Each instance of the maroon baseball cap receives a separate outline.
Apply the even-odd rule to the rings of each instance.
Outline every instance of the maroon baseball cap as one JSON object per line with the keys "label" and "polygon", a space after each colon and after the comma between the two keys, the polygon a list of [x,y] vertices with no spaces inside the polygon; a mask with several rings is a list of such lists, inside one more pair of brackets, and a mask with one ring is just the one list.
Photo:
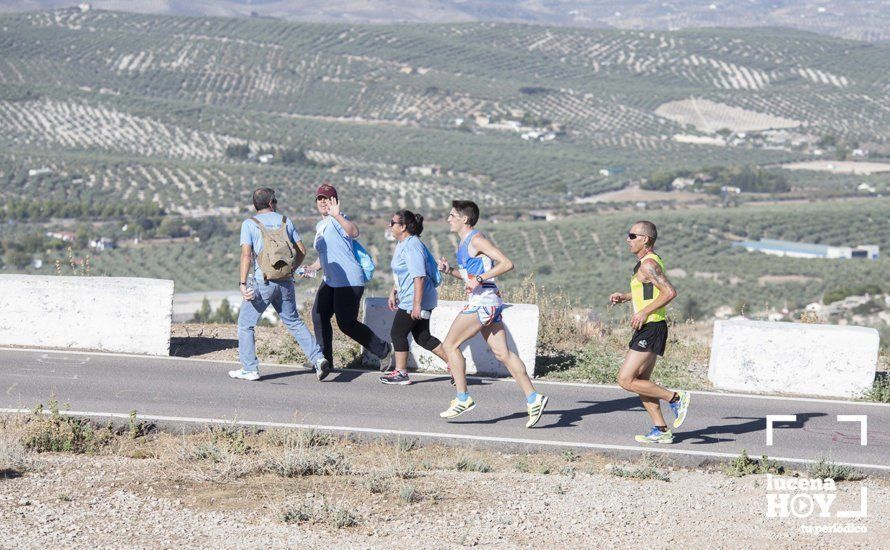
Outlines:
{"label": "maroon baseball cap", "polygon": [[322,196],[329,199],[338,197],[337,190],[331,185],[327,183],[323,183],[322,185],[317,188],[316,197]]}

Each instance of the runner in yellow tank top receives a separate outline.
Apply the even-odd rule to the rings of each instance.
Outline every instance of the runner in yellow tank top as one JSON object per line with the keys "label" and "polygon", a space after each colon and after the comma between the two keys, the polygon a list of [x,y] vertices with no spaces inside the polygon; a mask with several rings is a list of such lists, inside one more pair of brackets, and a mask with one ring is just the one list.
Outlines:
{"label": "runner in yellow tank top", "polygon": [[664,354],[667,340],[666,305],[676,297],[677,293],[665,274],[663,259],[653,251],[657,235],[656,225],[649,221],[638,221],[630,228],[626,241],[630,250],[639,260],[634,269],[630,282],[631,293],[614,293],[609,297],[612,305],[632,301],[634,313],[631,319],[631,325],[634,330],[625,359],[618,373],[618,383],[622,388],[638,394],[653,423],[651,431],[645,435],[637,435],[635,439],[642,443],[673,443],[673,434],[668,428],[661,411],[660,400],[667,401],[675,417],[673,428],[679,428],[685,419],[689,403],[689,393],[684,391],[673,392],[654,383],[650,379],[657,357]]}
{"label": "runner in yellow tank top", "polygon": [[[642,282],[637,276],[639,269],[644,261],[651,260],[657,263],[662,272],[664,272],[664,263],[660,256],[654,252],[650,252],[642,258],[635,268],[630,284],[633,307],[635,313],[641,311],[647,306],[659,298],[661,291],[651,282]],[[666,321],[666,310],[665,305],[649,313],[645,319],[644,324],[658,322]]]}

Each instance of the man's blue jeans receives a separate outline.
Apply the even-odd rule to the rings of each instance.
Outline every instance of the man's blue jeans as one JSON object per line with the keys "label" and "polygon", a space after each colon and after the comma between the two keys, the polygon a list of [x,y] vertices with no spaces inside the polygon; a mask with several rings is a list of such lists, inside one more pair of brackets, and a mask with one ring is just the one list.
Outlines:
{"label": "man's blue jeans", "polygon": [[257,281],[254,299],[250,301],[244,300],[239,311],[238,326],[239,358],[245,371],[257,371],[259,363],[255,348],[255,326],[270,303],[285,326],[293,336],[313,366],[322,356],[321,350],[311,333],[301,319],[296,309],[294,282],[291,279],[281,281]]}

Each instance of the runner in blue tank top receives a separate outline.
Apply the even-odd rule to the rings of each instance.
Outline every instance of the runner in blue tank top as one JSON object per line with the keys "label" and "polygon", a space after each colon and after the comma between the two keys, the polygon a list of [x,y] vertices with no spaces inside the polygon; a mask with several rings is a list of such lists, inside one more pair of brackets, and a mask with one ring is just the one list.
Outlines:
{"label": "runner in blue tank top", "polygon": [[494,278],[513,269],[513,264],[508,257],[474,227],[479,218],[479,208],[474,202],[454,200],[448,218],[451,231],[457,233],[461,239],[457,254],[458,267],[452,269],[445,258],[440,259],[439,270],[464,281],[468,296],[467,305],[454,321],[443,343],[458,395],[440,416],[447,419],[455,418],[475,407],[475,401],[467,393],[466,366],[460,346],[480,332],[495,356],[508,370],[525,394],[529,418],[526,425],[529,429],[539,421],[548,400],[547,396],[537,393],[526,371],[526,367],[517,354],[508,347],[505,329],[502,320],[503,302]]}

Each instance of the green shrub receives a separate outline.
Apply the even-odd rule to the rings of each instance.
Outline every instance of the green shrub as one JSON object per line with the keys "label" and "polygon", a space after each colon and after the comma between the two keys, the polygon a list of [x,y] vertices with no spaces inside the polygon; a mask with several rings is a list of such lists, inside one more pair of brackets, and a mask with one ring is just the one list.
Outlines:
{"label": "green shrub", "polygon": [[315,475],[319,476],[338,475],[348,475],[351,469],[349,463],[342,455],[335,453],[327,453],[323,454],[302,449],[286,449],[281,455],[269,459],[266,466],[268,470],[282,477],[299,477]]}
{"label": "green shrub", "polygon": [[493,472],[493,466],[482,460],[471,460],[465,457],[461,457],[456,464],[456,469],[459,471],[471,471],[485,473]]}
{"label": "green shrub", "polygon": [[322,498],[321,501],[299,502],[290,501],[285,504],[280,514],[282,521],[289,524],[293,523],[300,524],[310,523],[315,524],[327,524],[336,529],[346,528],[358,525],[357,515],[343,505],[331,505]]}
{"label": "green shrub", "polygon": [[878,373],[873,384],[872,389],[867,392],[863,397],[867,400],[885,403],[890,403],[890,375],[887,373]]}
{"label": "green shrub", "polygon": [[855,481],[863,479],[865,476],[853,467],[839,464],[830,461],[822,457],[819,461],[809,467],[807,472],[810,478],[819,479],[831,479],[835,481]]}
{"label": "green shrub", "polygon": [[669,476],[661,472],[652,466],[647,465],[639,468],[629,468],[617,467],[610,470],[611,475],[618,477],[627,478],[646,480],[655,480],[669,482],[670,480]]}
{"label": "green shrub", "polygon": [[30,420],[30,429],[24,440],[25,447],[36,452],[68,452],[77,454],[97,452],[113,435],[110,425],[104,430],[97,430],[89,419],[61,415],[58,408],[58,403],[54,398],[48,402],[50,412],[49,416],[44,414],[42,405],[38,405],[33,416]]}
{"label": "green shrub", "polygon": [[405,484],[400,487],[399,494],[399,499],[402,503],[409,504],[419,501],[421,497],[419,492],[414,485],[409,484]]}
{"label": "green shrub", "polygon": [[651,455],[645,454],[637,466],[629,468],[619,466],[613,467],[609,470],[610,474],[617,477],[647,480],[657,480],[666,482],[670,481],[669,475],[659,470],[658,464]]}
{"label": "green shrub", "polygon": [[783,466],[763,455],[760,460],[750,458],[744,448],[739,456],[727,465],[724,471],[727,475],[734,477],[741,477],[754,474],[781,474],[785,471]]}

